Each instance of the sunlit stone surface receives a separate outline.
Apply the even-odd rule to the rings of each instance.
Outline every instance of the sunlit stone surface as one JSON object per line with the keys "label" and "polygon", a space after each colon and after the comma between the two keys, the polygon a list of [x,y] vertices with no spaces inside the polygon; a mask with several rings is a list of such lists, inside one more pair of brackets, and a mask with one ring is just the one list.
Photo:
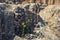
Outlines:
{"label": "sunlit stone surface", "polygon": [[[39,15],[37,19],[38,23],[36,23],[36,16],[38,15],[36,14],[37,12],[30,11],[33,10],[33,8],[36,8],[34,6],[37,6],[35,4],[31,6],[31,4],[29,4],[30,5],[29,7],[31,8],[31,7],[33,7],[31,10],[29,9],[28,10],[27,11],[25,7],[22,7],[22,5],[19,4],[19,5],[15,5],[15,4],[5,4],[5,3],[2,4],[2,3],[0,3],[0,40],[60,40],[60,6],[59,5],[50,5],[45,8],[46,8],[38,12],[38,14]],[[32,30],[33,30],[33,33],[30,33],[30,34],[28,33],[28,34],[25,34],[25,36],[24,37],[21,37],[23,33],[22,33],[22,27],[21,27],[22,21],[24,21],[25,19],[31,18],[31,19],[25,21],[28,24],[27,30],[25,31],[27,33],[27,32],[30,32],[28,31],[29,30],[29,28],[31,28],[32,27],[32,29],[30,30],[32,32]],[[29,21],[32,22],[32,24],[31,23],[28,23]],[[26,26],[24,22],[24,27]],[[16,29],[17,31],[15,31],[15,29],[14,29],[16,27]],[[22,14],[26,13],[25,15]],[[25,18],[25,15],[26,15],[26,18]],[[34,30],[33,30],[33,27],[34,27]],[[33,13],[35,13],[34,15]],[[4,38],[2,39],[2,37]],[[33,14],[33,17],[32,14]],[[32,19],[34,19],[32,20]],[[21,21],[21,20],[23,20]],[[33,20],[35,20],[33,21]],[[28,27],[30,27],[28,28]],[[27,6],[27,5],[26,5]],[[29,11],[28,10],[29,10]],[[23,16],[22,15],[23,15]],[[35,27],[34,26],[35,26]],[[20,27],[21,27],[21,28]],[[19,28],[20,28],[20,29]],[[24,32],[24,31],[23,31]],[[18,32],[18,33],[17,33]]]}

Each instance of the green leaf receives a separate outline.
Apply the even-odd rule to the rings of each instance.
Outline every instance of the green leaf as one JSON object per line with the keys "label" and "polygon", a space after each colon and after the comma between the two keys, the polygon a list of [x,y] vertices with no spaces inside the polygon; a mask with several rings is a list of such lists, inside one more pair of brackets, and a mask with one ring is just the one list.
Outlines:
{"label": "green leaf", "polygon": [[26,25],[27,24],[23,25],[23,28],[27,27],[26,26]]}

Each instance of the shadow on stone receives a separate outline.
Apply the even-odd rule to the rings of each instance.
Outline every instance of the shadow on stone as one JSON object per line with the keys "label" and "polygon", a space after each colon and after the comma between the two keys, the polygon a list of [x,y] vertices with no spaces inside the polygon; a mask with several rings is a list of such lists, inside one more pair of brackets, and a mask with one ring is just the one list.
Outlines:
{"label": "shadow on stone", "polygon": [[[17,36],[20,36],[20,37],[24,36],[25,34],[33,34],[34,28],[35,28],[35,24],[37,24],[38,22],[41,22],[44,25],[45,25],[44,22],[41,17],[36,14],[35,14],[31,12],[29,10],[28,11],[26,11],[22,8],[17,7],[14,11],[15,11],[15,13],[14,12],[7,12],[3,10],[3,12],[2,13],[0,12],[0,16],[1,18],[0,18],[0,28],[1,30],[0,30],[0,35],[2,35],[2,36],[0,36],[0,40],[13,40],[16,34]],[[16,15],[16,12],[18,15]],[[39,18],[37,19],[37,17]],[[3,39],[1,39],[2,37]],[[38,20],[38,21],[37,21]]]}

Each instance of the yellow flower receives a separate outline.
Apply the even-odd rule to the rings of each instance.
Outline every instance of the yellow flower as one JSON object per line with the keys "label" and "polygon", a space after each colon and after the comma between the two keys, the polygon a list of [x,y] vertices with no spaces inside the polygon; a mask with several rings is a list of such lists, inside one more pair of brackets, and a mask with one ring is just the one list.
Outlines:
{"label": "yellow flower", "polygon": [[24,29],[26,26],[26,25],[23,21],[22,26]]}
{"label": "yellow flower", "polygon": [[24,29],[26,26],[27,25],[23,25]]}

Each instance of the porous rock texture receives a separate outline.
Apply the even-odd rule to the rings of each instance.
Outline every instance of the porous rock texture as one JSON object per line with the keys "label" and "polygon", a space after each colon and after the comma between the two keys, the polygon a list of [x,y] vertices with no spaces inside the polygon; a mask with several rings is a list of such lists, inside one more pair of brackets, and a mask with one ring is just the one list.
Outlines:
{"label": "porous rock texture", "polygon": [[[34,14],[34,13],[30,11],[25,8],[22,7],[22,5],[18,4],[19,5],[13,4],[0,3],[0,40],[16,40],[15,38],[18,37],[20,38],[21,37],[25,35],[26,34],[32,34],[35,26],[36,23],[37,25],[37,20],[36,22],[37,18],[37,14]],[[44,22],[38,15],[40,23],[44,25]],[[24,40],[23,37],[22,40]],[[19,40],[21,39],[16,39]],[[23,28],[23,26],[24,26],[24,27]],[[24,28],[26,29],[23,29]],[[15,36],[16,36],[17,37],[15,37]],[[4,39],[2,39],[2,38],[3,38]]]}
{"label": "porous rock texture", "polygon": [[[44,34],[46,39],[45,40],[60,40],[60,6],[57,5],[50,5],[46,7],[44,10],[41,11],[39,14],[41,18],[47,22],[48,24],[43,28],[43,30],[40,31],[43,31]],[[44,31],[43,31],[44,30]]]}
{"label": "porous rock texture", "polygon": [[[30,14],[31,12],[29,13],[29,11],[24,10],[25,8],[23,8],[21,7],[21,5],[19,6],[19,5],[15,5],[15,4],[5,4],[5,3],[2,4],[0,3],[0,40],[60,40],[60,6],[57,5],[50,5],[46,7],[46,8],[40,11],[39,15],[41,17],[41,19],[39,18],[40,20],[43,20],[43,23],[40,21],[36,25],[39,25],[39,27],[37,28],[37,27],[34,27],[34,33],[33,34],[26,34],[25,38],[22,38],[21,37],[17,35],[17,33],[15,34],[14,28],[16,27],[17,28],[21,27],[20,23],[21,24],[20,22],[21,22],[21,20],[23,20],[24,21],[24,18],[25,16],[23,15],[26,12],[28,15],[26,15],[28,18],[32,18],[33,20],[35,20],[36,15],[31,17],[31,15]],[[21,31],[20,31],[21,29],[16,30],[19,32],[19,35],[20,35]],[[17,17],[17,15],[20,15],[20,16]],[[31,27],[33,24],[28,27]],[[17,10],[17,6],[19,10]],[[22,13],[21,15],[20,13]],[[22,17],[23,19],[21,19]],[[28,24],[28,22],[27,23]],[[3,30],[3,29],[5,29]],[[3,37],[3,39],[2,38]],[[19,9],[20,8],[20,9]],[[22,8],[22,9],[21,8]],[[21,10],[20,9],[21,9]],[[29,14],[28,13],[29,13]],[[21,16],[22,15],[22,16]],[[20,17],[21,17],[21,18]],[[32,17],[33,17],[33,18]],[[20,19],[19,18],[20,18]],[[38,20],[38,19],[37,19]],[[34,23],[34,22],[33,22]],[[45,23],[46,23],[46,24]],[[45,25],[44,25],[45,24]],[[19,30],[19,31],[18,31]],[[28,30],[27,30],[28,31]]]}

